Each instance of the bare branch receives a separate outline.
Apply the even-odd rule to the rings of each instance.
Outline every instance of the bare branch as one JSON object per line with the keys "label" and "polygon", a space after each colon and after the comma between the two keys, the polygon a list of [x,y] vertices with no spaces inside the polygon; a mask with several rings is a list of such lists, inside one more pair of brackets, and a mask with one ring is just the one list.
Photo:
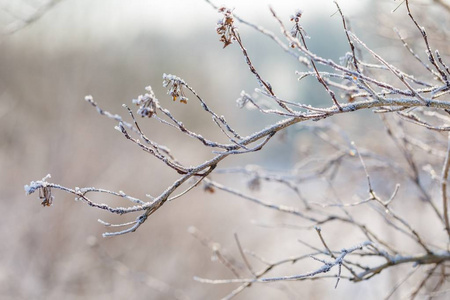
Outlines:
{"label": "bare branch", "polygon": [[[167,90],[168,98],[180,105],[170,110],[158,99],[150,86],[131,103],[137,105],[136,112],[124,104],[127,113],[126,118],[103,110],[89,95],[84,99],[101,115],[113,120],[122,137],[161,163],[165,170],[175,176],[168,185],[142,199],[123,192],[93,187],[69,188],[49,181],[50,175],[24,186],[27,194],[37,193],[41,204],[45,207],[59,203],[54,190],[70,194],[83,204],[117,215],[134,215],[114,223],[98,219],[99,223],[108,228],[103,237],[117,236],[136,231],[154,213],[170,201],[181,201],[202,183],[204,192],[228,195],[228,199],[240,199],[284,217],[279,220],[254,220],[253,224],[269,228],[295,230],[319,235],[315,244],[308,240],[308,235],[302,235],[300,241],[307,252],[273,261],[261,257],[257,250],[246,250],[235,232],[234,239],[239,253],[235,259],[223,246],[207,237],[197,227],[190,227],[189,232],[212,252],[212,258],[226,267],[234,279],[207,279],[196,277],[199,282],[213,284],[238,284],[223,299],[230,299],[258,283],[332,278],[336,289],[342,279],[355,282],[368,280],[400,265],[429,266],[414,269],[394,285],[387,298],[395,294],[414,278],[411,274],[423,272],[409,293],[412,299],[423,292],[440,293],[448,280],[450,227],[447,189],[450,166],[450,111],[450,68],[444,51],[432,50],[428,34],[412,14],[408,0],[404,1],[409,18],[404,15],[405,20],[420,31],[419,41],[425,44],[427,60],[414,50],[416,41],[404,38],[395,30],[404,48],[410,52],[404,60],[397,63],[380,49],[375,50],[350,30],[349,22],[340,6],[335,2],[342,23],[343,39],[349,49],[338,61],[316,54],[307,44],[306,24],[301,23],[304,12],[298,9],[290,18],[292,29],[288,30],[283,19],[270,7],[270,13],[282,32],[279,36],[234,14],[233,10],[206,1],[222,15],[215,29],[224,48],[236,46],[256,82],[255,94],[242,92],[237,102],[238,107],[252,109],[266,124],[246,136],[215,110],[212,102],[204,97],[201,88],[190,86],[187,81],[173,74],[163,74],[163,85]],[[303,84],[312,77],[327,92],[323,106],[301,97],[307,93],[297,93],[287,97],[281,96],[263,76],[247,49],[242,34],[236,26],[237,22],[248,26],[269,39],[295,60],[299,69],[292,76]],[[189,163],[177,153],[144,132],[143,122],[169,129],[170,134],[162,137],[165,141],[182,137],[208,152],[202,163]],[[196,129],[179,116],[176,108],[191,105],[212,120]],[[275,145],[261,163],[265,166],[245,165],[246,160],[232,166],[233,157],[255,155],[270,144]],[[279,267],[293,264],[301,261],[315,263],[306,271],[274,276],[269,273]],[[276,148],[277,142],[288,134],[301,134],[301,138],[290,139],[286,148]],[[99,195],[124,201],[127,205],[103,203],[97,200]],[[422,70],[410,72],[406,64],[411,61],[422,64]],[[212,176],[232,177],[235,187],[223,180],[211,180]],[[364,241],[360,244],[342,249],[335,249],[336,241],[352,245]],[[274,164],[273,156],[286,162],[286,169]],[[365,117],[371,111],[379,117],[366,122]],[[356,121],[345,117],[364,111]],[[210,125],[217,131],[218,137],[208,135]],[[246,247],[253,247],[255,242],[245,239]],[[384,123],[385,131],[376,127]],[[444,2],[434,1],[445,8]],[[365,40],[370,41],[371,37],[364,35]]]}

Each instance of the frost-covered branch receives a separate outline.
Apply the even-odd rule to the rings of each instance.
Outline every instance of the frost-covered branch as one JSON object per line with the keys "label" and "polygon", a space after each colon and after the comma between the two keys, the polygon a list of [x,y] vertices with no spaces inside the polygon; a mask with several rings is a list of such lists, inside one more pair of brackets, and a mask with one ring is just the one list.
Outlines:
{"label": "frost-covered branch", "polygon": [[[247,251],[235,234],[240,258],[233,258],[216,243],[202,235],[200,231],[192,227],[189,231],[237,278],[216,280],[196,278],[200,282],[215,284],[240,284],[224,299],[230,299],[255,283],[327,278],[336,278],[335,288],[342,279],[356,282],[368,280],[386,270],[404,264],[429,266],[427,273],[412,294],[417,295],[441,268],[447,268],[450,257],[448,242],[450,235],[447,188],[450,165],[450,146],[447,133],[450,129],[450,75],[448,57],[432,47],[428,33],[415,17],[409,1],[404,0],[405,14],[415,30],[419,30],[426,57],[396,30],[400,47],[410,59],[422,67],[417,74],[408,72],[404,64],[394,63],[382,53],[371,48],[366,37],[362,38],[352,31],[341,7],[336,5],[349,52],[343,54],[339,62],[315,53],[306,43],[306,30],[301,22],[304,12],[297,10],[290,19],[283,21],[271,7],[270,12],[282,35],[277,34],[234,15],[234,11],[225,7],[216,7],[222,16],[215,29],[225,50],[235,44],[241,52],[249,71],[256,80],[255,93],[241,92],[237,105],[241,108],[256,108],[263,118],[268,115],[275,116],[276,121],[247,135],[212,108],[210,100],[203,97],[201,88],[190,86],[189,79],[163,73],[163,85],[171,99],[182,105],[194,106],[211,118],[209,125],[216,129],[220,136],[204,138],[203,132],[190,128],[158,99],[150,86],[146,87],[146,92],[130,102],[138,106],[136,112],[124,104],[126,117],[103,110],[89,95],[85,99],[100,114],[114,121],[116,130],[127,140],[158,160],[178,177],[156,196],[140,199],[123,192],[91,187],[69,188],[49,181],[50,175],[24,186],[27,195],[38,191],[43,206],[57,205],[54,189],[74,195],[76,200],[93,207],[120,215],[138,214],[134,220],[113,224],[103,220],[98,221],[110,230],[103,236],[114,236],[136,231],[154,213],[170,201],[183,201],[184,196],[200,186],[207,192],[221,191],[231,199],[238,199],[286,217],[280,224],[273,224],[265,220],[254,222],[261,227],[288,228],[315,232],[319,242],[315,245],[303,240],[299,241],[309,249],[307,253],[273,262],[261,258],[256,251]],[[303,99],[284,99],[260,72],[261,68],[246,47],[245,38],[239,31],[237,23],[249,26],[278,45],[299,66],[296,75],[300,84],[308,76],[314,78],[329,98],[326,106],[312,105]],[[301,160],[287,172],[278,172],[255,166],[238,166],[225,169],[221,167],[223,161],[237,155],[252,155],[263,149],[288,128],[309,133],[312,149],[301,148]],[[169,139],[185,137],[209,151],[210,155],[204,162],[195,164],[187,163],[165,145],[157,142],[144,132],[142,122],[148,122],[172,129]],[[378,114],[385,131],[376,136],[370,124],[360,124],[364,135],[377,137],[377,146],[357,147],[346,131],[330,121],[330,117],[343,117],[362,110]],[[282,265],[308,261],[309,257],[321,265],[296,275],[270,276],[269,272]],[[298,201],[291,205],[281,202],[277,195],[255,194],[267,185],[283,187],[288,199]],[[128,200],[128,206],[115,206],[94,201],[95,193]],[[417,199],[416,208],[423,211],[431,228],[424,228],[408,205]],[[225,180],[215,178],[228,176],[247,182],[247,191],[241,187],[233,187]],[[333,227],[340,241],[345,242],[344,250],[326,234]],[[412,247],[405,249],[390,234],[407,242]],[[371,219],[380,221],[384,231],[370,223]],[[346,242],[349,236],[358,236],[358,241]],[[258,272],[255,261],[265,266]],[[444,271],[440,279],[449,277]],[[445,228],[445,240],[440,236]],[[286,22],[290,22],[291,30],[287,29]],[[325,155],[321,148],[330,149]],[[335,275],[325,275],[333,270]]]}

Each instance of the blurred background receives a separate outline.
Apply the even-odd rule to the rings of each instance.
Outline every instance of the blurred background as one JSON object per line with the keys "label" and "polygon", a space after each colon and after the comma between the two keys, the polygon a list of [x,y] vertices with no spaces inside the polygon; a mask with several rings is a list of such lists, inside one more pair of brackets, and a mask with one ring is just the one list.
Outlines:
{"label": "blurred background", "polygon": [[[279,214],[223,193],[206,194],[200,188],[165,206],[156,213],[135,233],[113,238],[102,238],[101,234],[107,230],[97,219],[113,222],[132,221],[136,216],[114,216],[74,201],[71,195],[54,190],[55,201],[51,207],[43,208],[37,194],[26,196],[22,186],[51,173],[50,181],[73,188],[91,186],[125,192],[136,197],[144,198],[146,194],[157,195],[178,176],[173,172],[126,140],[114,128],[115,122],[99,115],[83,98],[91,94],[101,108],[128,117],[121,105],[146,92],[144,88],[150,84],[161,103],[192,130],[212,139],[221,134],[193,97],[187,105],[172,102],[162,85],[162,73],[175,74],[192,86],[219,115],[223,115],[243,135],[249,134],[279,119],[236,107],[236,100],[243,89],[251,94],[257,84],[236,44],[223,49],[214,28],[220,16],[206,1],[106,0],[63,0],[54,2],[33,0],[1,0],[0,5],[0,210],[0,299],[218,299],[228,294],[235,286],[202,284],[193,280],[194,276],[210,278],[230,278],[234,275],[211,255],[211,251],[189,233],[188,228],[195,228],[233,254],[239,254],[234,238],[236,232],[245,247],[270,260],[275,260],[305,252],[305,247],[296,241],[301,236],[317,244],[317,237],[314,233],[284,228],[265,228],[254,223],[274,224],[282,221]],[[310,37],[308,46],[318,54],[337,61],[348,49],[340,18],[332,1],[224,1],[238,16],[281,34],[268,9],[269,3],[286,23],[298,7],[304,11],[302,24]],[[299,82],[294,72],[302,67],[270,40],[246,26],[238,23],[240,34],[254,64],[262,75],[283,98],[321,106],[332,104],[327,95],[313,79]],[[262,284],[249,289],[235,299],[296,299],[355,298],[380,299],[395,282],[395,276],[379,276],[368,282],[356,284],[343,281],[335,291],[333,281]],[[395,38],[391,23],[408,23],[404,11],[391,13],[399,1],[352,0],[339,3],[355,32],[376,50],[386,50]],[[318,149],[325,155],[333,150],[320,145],[307,133],[293,128],[274,140],[261,152],[229,159],[221,167],[235,167],[256,164],[275,170],[288,170],[304,158],[301,151]],[[140,124],[148,136],[174,150],[174,154],[184,163],[194,165],[211,157],[211,152],[175,131],[143,119]],[[375,132],[369,137],[362,135],[362,119],[375,130],[383,127],[378,118],[364,111],[350,116],[335,119],[350,137],[368,147],[380,143],[374,140]],[[271,187],[254,192],[260,197],[289,202],[291,195]],[[212,175],[220,182],[244,188],[248,179]],[[275,272],[273,276],[305,272],[307,268],[295,265]],[[115,205],[127,205],[125,201],[103,197],[94,197],[97,201]],[[337,250],[363,240],[357,236],[343,244],[336,244]],[[402,56],[393,51],[388,51],[393,63],[400,61]],[[439,10],[428,5],[423,5],[430,14]],[[392,192],[392,184],[385,189]]]}

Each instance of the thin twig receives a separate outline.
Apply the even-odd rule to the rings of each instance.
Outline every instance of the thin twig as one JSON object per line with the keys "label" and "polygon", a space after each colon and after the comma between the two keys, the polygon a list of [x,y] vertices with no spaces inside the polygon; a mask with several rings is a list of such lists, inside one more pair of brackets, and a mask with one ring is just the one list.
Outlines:
{"label": "thin twig", "polygon": [[450,225],[448,211],[447,185],[449,172],[450,168],[450,132],[448,135],[448,144],[447,151],[445,159],[443,166],[441,178],[441,193],[442,197],[443,215],[445,223],[445,229],[450,240]]}

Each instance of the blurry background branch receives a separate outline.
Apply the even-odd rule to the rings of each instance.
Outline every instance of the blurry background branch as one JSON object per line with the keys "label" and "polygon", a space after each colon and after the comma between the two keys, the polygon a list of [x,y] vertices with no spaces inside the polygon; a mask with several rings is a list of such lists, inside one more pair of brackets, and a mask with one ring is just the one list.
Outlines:
{"label": "blurry background branch", "polygon": [[16,32],[31,24],[39,19],[46,13],[63,0],[55,0],[31,1],[24,0],[16,1],[6,1],[0,1],[0,19],[6,20],[5,24],[1,24],[2,27],[0,32],[4,34],[11,34]]}

